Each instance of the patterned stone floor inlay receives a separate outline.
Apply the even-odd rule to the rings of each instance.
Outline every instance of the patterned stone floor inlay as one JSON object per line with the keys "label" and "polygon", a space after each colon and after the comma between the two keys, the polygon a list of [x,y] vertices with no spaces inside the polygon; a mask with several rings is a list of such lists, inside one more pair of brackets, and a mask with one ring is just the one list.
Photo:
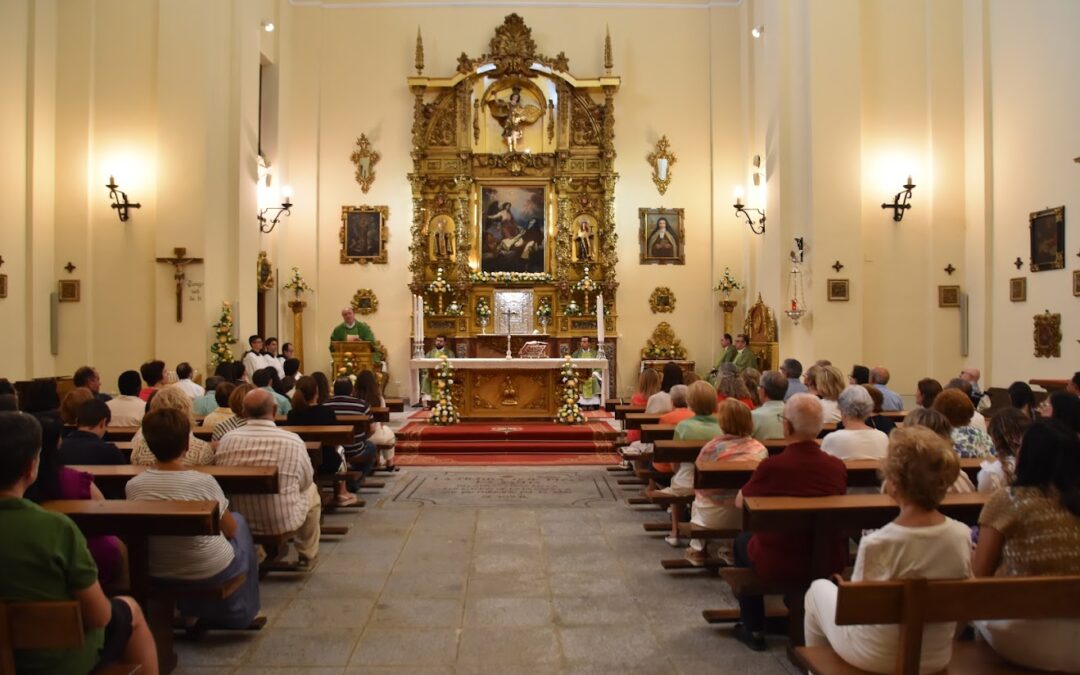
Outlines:
{"label": "patterned stone floor inlay", "polygon": [[614,489],[604,470],[555,470],[542,468],[448,469],[417,472],[407,480],[394,496],[394,500],[444,506],[472,506],[591,507],[617,500]]}

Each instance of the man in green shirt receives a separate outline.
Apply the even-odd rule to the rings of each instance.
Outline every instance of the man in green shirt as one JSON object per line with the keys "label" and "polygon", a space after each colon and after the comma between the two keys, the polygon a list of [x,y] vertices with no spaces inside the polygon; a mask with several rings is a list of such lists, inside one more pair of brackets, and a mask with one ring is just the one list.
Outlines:
{"label": "man in green shirt", "polygon": [[736,336],[734,345],[737,352],[733,362],[736,367],[740,372],[748,368],[757,368],[757,357],[749,347],[749,338],[744,334],[740,334]]}
{"label": "man in green shirt", "polygon": [[[439,335],[435,337],[434,348],[430,350],[425,354],[425,358],[432,358],[437,359],[443,357],[452,358],[453,356],[445,345],[446,341],[444,335]],[[431,402],[432,393],[431,391],[430,370],[426,369],[420,372],[422,399],[425,402]]]}
{"label": "man in green shirt", "polygon": [[[361,321],[356,321],[354,309],[350,306],[346,306],[341,313],[343,322],[334,328],[330,337],[331,351],[333,342],[351,341],[368,341],[374,350],[375,338],[372,331],[368,325]],[[373,351],[373,360],[377,363],[381,363],[381,355]]]}
{"label": "man in green shirt", "polygon": [[[579,405],[590,407],[599,407],[600,401],[601,370],[594,370],[591,377],[582,379],[580,392]],[[591,346],[591,340],[589,336],[584,336],[580,338],[579,348],[572,354],[572,358],[594,359],[598,357],[598,351]]]}
{"label": "man in green shirt", "polygon": [[128,597],[106,598],[97,579],[97,569],[81,531],[68,517],[45,510],[22,496],[37,479],[42,434],[40,425],[34,417],[19,412],[2,412],[0,416],[0,540],[5,544],[0,549],[0,600],[17,602],[58,601],[76,600],[79,605],[86,638],[81,647],[70,649],[16,650],[14,656],[16,672],[63,675],[88,673],[97,667],[118,660],[143,666],[140,672],[156,675],[158,671],[156,648],[142,612],[134,599]]}
{"label": "man in green shirt", "polygon": [[724,333],[721,339],[721,346],[723,350],[722,354],[715,366],[710,372],[710,378],[715,385],[718,380],[718,376],[721,366],[725,363],[734,363],[737,354],[737,350],[733,345],[732,334]]}

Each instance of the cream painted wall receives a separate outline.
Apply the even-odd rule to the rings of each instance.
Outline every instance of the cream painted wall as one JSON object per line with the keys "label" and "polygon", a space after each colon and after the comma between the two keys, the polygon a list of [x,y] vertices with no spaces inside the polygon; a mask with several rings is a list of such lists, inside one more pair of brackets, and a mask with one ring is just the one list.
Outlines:
{"label": "cream painted wall", "polygon": [[[1080,267],[1080,165],[1072,162],[1080,153],[1080,127],[1077,123],[1077,112],[1080,108],[1080,82],[1076,75],[1076,64],[1080,63],[1080,47],[1075,34],[1080,22],[1080,4],[1069,0],[1040,0],[1036,3],[1001,0],[989,4],[989,52],[992,158],[992,213],[987,221],[992,239],[992,285],[988,290],[993,299],[992,336],[993,344],[992,371],[995,384],[1006,387],[1013,380],[1040,377],[1068,378],[1080,368],[1080,299],[1072,295],[1072,273]],[[1031,211],[1065,205],[1066,229],[1065,269],[1032,273],[1026,267],[1018,271],[1011,263],[1017,257],[1029,261],[1028,215]],[[1060,360],[1033,357],[1033,316],[1047,310],[1061,314],[1063,340]],[[1008,280],[1020,276],[1027,276],[1027,303],[1008,302]]]}
{"label": "cream painted wall", "polygon": [[[632,386],[637,353],[658,321],[669,320],[704,373],[715,359],[722,318],[711,286],[726,265],[748,286],[735,317],[735,329],[758,292],[779,312],[787,305],[787,254],[795,235],[807,238],[807,288],[812,314],[797,327],[780,316],[781,356],[890,365],[896,389],[908,394],[924,374],[947,380],[964,364],[983,366],[987,384],[1072,373],[1080,351],[1070,272],[1077,268],[1075,218],[1080,90],[1070,69],[1080,55],[1069,30],[1080,22],[1080,6],[1069,0],[835,0],[755,0],[715,7],[384,7],[264,0],[98,0],[91,3],[11,0],[0,4],[0,54],[7,76],[0,81],[0,195],[8,209],[0,241],[10,296],[0,301],[0,323],[20,328],[0,332],[1,376],[18,378],[69,373],[86,361],[96,364],[110,385],[120,371],[155,356],[204,366],[211,329],[223,300],[238,302],[240,338],[255,330],[255,255],[266,249],[283,277],[296,264],[316,289],[305,315],[306,370],[328,367],[327,335],[357,288],[372,288],[381,302],[370,323],[391,352],[392,392],[404,391],[409,327],[407,282],[411,101],[407,90],[416,26],[423,28],[428,74],[451,74],[458,53],[480,54],[505,14],[517,10],[531,27],[541,52],[566,52],[575,75],[600,73],[604,30],[610,26],[623,87],[616,97],[617,206],[621,394]],[[276,183],[293,185],[295,207],[270,236],[256,233],[256,158],[259,62],[278,68]],[[340,206],[366,203],[390,206],[390,264],[383,266],[339,265]],[[689,249],[686,267],[638,265],[637,209],[645,205],[685,208]],[[1060,203],[1067,206],[1067,271],[1017,274],[1008,261],[1027,256],[1027,212]],[[749,183],[753,154],[765,159],[767,232],[755,237],[731,211],[732,185]],[[207,261],[188,270],[203,299],[185,289],[185,322],[175,324],[171,268],[151,262],[178,245]],[[82,302],[60,307],[60,355],[49,354],[48,298],[70,259],[83,286]],[[1063,313],[1063,361],[1031,357],[1031,316],[1045,308]],[[367,133],[383,156],[372,192],[363,196],[353,180],[349,155],[358,134]],[[644,158],[660,134],[667,134],[679,159],[668,194],[656,194]],[[937,285],[958,283],[971,298],[971,355],[960,355],[958,311],[937,308]],[[103,185],[111,168],[142,209],[123,225],[109,208]],[[878,206],[898,189],[910,164],[916,180],[914,207],[898,225]],[[672,315],[651,315],[646,297],[661,284],[675,290],[678,310]],[[825,280],[836,277],[851,279],[851,301],[827,303]],[[1028,275],[1028,303],[1007,302],[1008,278]],[[282,341],[293,339],[284,294],[278,307]],[[760,41],[747,34],[758,23],[768,28]],[[279,30],[264,34],[263,20],[274,20]]]}

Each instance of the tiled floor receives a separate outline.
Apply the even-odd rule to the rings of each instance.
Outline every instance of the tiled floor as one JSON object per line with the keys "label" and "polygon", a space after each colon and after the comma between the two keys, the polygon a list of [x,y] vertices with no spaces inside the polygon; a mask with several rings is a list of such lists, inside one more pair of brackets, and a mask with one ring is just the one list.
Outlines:
{"label": "tiled floor", "polygon": [[[642,530],[641,522],[664,517],[658,512],[634,512],[623,501],[597,500],[586,506],[565,506],[572,501],[555,495],[546,505],[510,506],[491,495],[492,505],[454,506],[392,499],[419,473],[447,474],[451,469],[405,469],[387,480],[387,487],[368,498],[367,508],[327,517],[329,523],[351,525],[351,533],[335,542],[324,542],[317,568],[305,577],[273,576],[262,582],[263,607],[270,624],[258,634],[217,633],[198,643],[178,642],[179,675],[219,673],[244,674],[388,674],[643,673],[753,673],[785,675],[794,671],[786,661],[783,638],[771,638],[769,652],[753,653],[732,639],[729,628],[707,626],[699,611],[733,605],[727,585],[706,573],[672,573],[661,570],[658,560],[682,553]],[[560,469],[566,480],[608,484],[616,494],[623,495],[601,468]],[[508,483],[547,470],[498,468]],[[465,503],[476,499],[463,475]]]}

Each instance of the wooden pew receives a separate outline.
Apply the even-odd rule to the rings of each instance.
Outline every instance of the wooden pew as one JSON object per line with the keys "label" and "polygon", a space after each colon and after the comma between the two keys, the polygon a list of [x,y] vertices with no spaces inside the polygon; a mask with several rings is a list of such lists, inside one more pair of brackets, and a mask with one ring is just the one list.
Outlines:
{"label": "wooden pew", "polygon": [[[743,530],[752,532],[775,531],[809,533],[812,541],[812,560],[809,578],[823,578],[829,574],[835,537],[840,534],[882,527],[897,516],[899,508],[892,498],[883,494],[857,494],[821,497],[746,497],[743,506]],[[802,596],[808,583],[776,585],[761,581],[751,570],[739,568],[731,570],[721,570],[721,575],[731,586],[736,595],[786,595],[790,609],[789,636],[793,645],[803,645],[802,624],[803,619]],[[984,493],[947,494],[939,509],[945,515],[970,525],[976,525],[979,513],[990,495]],[[706,609],[703,613],[707,621],[714,622],[731,618],[731,611]]]}
{"label": "wooden pew", "polygon": [[384,401],[389,412],[394,413],[392,412],[400,413],[404,412],[405,406],[405,399],[401,398],[385,398]]}
{"label": "wooden pew", "polygon": [[615,413],[618,406],[628,405],[629,403],[628,399],[616,398],[610,398],[605,400],[605,404],[604,409],[610,413]]}
{"label": "wooden pew", "polygon": [[[756,463],[743,461],[697,461],[695,469],[695,488],[704,489],[740,489],[750,477],[756,467]],[[847,468],[849,487],[880,487],[878,474],[881,464],[879,460],[849,460],[844,463]],[[981,459],[960,459],[961,468],[974,482],[980,468]]]}
{"label": "wooden pew", "polygon": [[[231,494],[275,494],[279,492],[279,479],[277,467],[245,467],[208,465],[191,467],[191,469],[214,476],[224,492]],[[150,468],[146,466],[130,465],[74,465],[69,468],[92,474],[95,483],[108,498],[124,499],[126,482]]]}
{"label": "wooden pew", "polygon": [[[1042,620],[1080,617],[1080,576],[1064,577],[1005,577],[953,580],[914,579],[886,582],[853,582],[838,580],[838,592],[835,618],[838,625],[899,624],[899,645],[894,672],[900,675],[919,675],[923,629],[927,623],[997,619],[1031,619]],[[1033,671],[1009,664],[982,641],[953,642],[951,659],[946,671],[953,674],[984,674],[1029,673]],[[830,646],[800,647],[789,650],[792,662],[813,675],[864,675],[868,673],[843,661]]]}
{"label": "wooden pew", "polygon": [[625,429],[641,429],[644,424],[658,424],[661,414],[655,413],[633,412],[627,412],[623,418],[623,424]]}
{"label": "wooden pew", "polygon": [[149,571],[149,553],[148,540],[150,536],[189,536],[220,534],[220,515],[217,501],[185,501],[57,500],[44,502],[41,506],[47,510],[66,515],[87,535],[114,535],[123,539],[128,549],[131,594],[145,610],[158,650],[159,665],[163,673],[169,672],[176,667],[176,656],[173,650],[173,621],[172,602],[154,602]]}
{"label": "wooden pew", "polygon": [[616,420],[625,420],[627,414],[636,413],[644,413],[646,406],[628,405],[616,405],[613,410]]}
{"label": "wooden pew", "polygon": [[[280,429],[295,433],[305,441],[312,441],[332,445],[344,445],[353,442],[353,427],[347,423],[338,425],[306,426],[279,426]],[[212,430],[197,428],[193,431],[196,437],[205,440],[210,440],[212,436]]]}
{"label": "wooden pew", "polygon": [[665,425],[652,423],[654,424],[642,424],[641,427],[642,442],[649,443],[654,443],[659,440],[673,440],[675,425]]}
{"label": "wooden pew", "polygon": [[[85,642],[85,630],[78,601],[0,602],[0,675],[17,675],[13,658],[12,650],[32,650],[45,649],[70,650],[80,648]],[[93,670],[95,675],[132,675],[141,671],[141,666],[134,664],[117,663]]]}
{"label": "wooden pew", "polygon": [[140,427],[130,427],[110,426],[106,428],[104,440],[114,442],[130,442]]}

